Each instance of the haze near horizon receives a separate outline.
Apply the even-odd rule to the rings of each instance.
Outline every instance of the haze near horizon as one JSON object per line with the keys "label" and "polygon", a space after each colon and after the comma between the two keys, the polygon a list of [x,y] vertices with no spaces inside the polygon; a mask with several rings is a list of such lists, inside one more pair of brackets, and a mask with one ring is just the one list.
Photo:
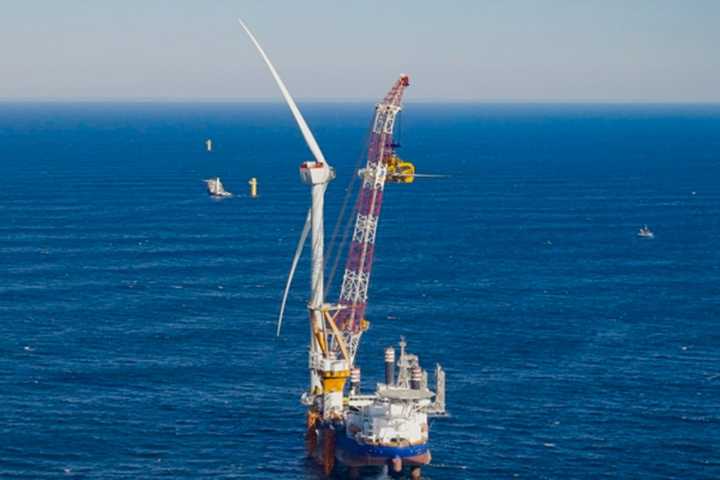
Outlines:
{"label": "haze near horizon", "polygon": [[420,1],[342,3],[329,1],[295,2],[155,0],[144,2],[133,0],[114,4],[71,0],[59,2],[33,0],[6,6],[0,21],[0,55],[4,60],[0,99],[67,100],[87,99],[280,100],[276,87],[236,19],[241,16],[253,30],[297,99],[375,100],[401,72],[410,74],[413,85],[412,100],[528,101],[719,102],[720,57],[713,52],[720,39],[715,19],[720,18],[720,3],[706,0],[685,3],[670,1],[510,1],[502,3],[464,0],[444,3]]}

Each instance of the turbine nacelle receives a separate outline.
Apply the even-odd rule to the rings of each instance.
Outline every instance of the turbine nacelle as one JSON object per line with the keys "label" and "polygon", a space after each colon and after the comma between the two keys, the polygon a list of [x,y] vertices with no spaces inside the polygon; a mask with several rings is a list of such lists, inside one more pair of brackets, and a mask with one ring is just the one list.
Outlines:
{"label": "turbine nacelle", "polygon": [[334,169],[328,166],[327,163],[315,161],[305,161],[300,166],[300,175],[303,182],[308,185],[327,184],[335,178],[335,173]]}

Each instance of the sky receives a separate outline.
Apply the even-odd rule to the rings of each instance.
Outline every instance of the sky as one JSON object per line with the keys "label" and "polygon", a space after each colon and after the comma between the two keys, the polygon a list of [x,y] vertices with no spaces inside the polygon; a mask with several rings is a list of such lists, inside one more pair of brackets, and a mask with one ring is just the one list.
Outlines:
{"label": "sky", "polygon": [[280,100],[268,71],[236,21],[241,16],[257,36],[295,97],[310,100],[364,100],[380,98],[401,72],[411,75],[411,101],[663,102],[720,102],[720,1],[712,0],[366,0],[362,1],[318,0],[295,1],[251,0],[0,0],[0,100],[73,100]]}

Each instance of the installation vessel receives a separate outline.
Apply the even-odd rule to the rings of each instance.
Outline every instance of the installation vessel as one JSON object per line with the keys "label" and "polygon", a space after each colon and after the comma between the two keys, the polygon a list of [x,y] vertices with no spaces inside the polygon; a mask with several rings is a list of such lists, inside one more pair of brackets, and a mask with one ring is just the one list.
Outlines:
{"label": "installation vessel", "polygon": [[279,333],[290,283],[307,237],[311,233],[311,294],[308,304],[310,329],[309,344],[309,388],[302,396],[302,403],[307,407],[306,444],[308,454],[318,462],[327,476],[337,467],[347,468],[351,477],[356,477],[363,467],[387,467],[390,475],[400,475],[407,468],[413,478],[419,478],[421,466],[430,462],[428,417],[445,415],[445,374],[439,364],[435,368],[435,393],[428,388],[427,373],[421,368],[418,356],[407,352],[405,339],[399,341],[399,356],[392,346],[384,351],[385,374],[384,383],[377,383],[374,393],[362,393],[360,384],[361,372],[355,361],[361,337],[370,325],[365,317],[376,236],[386,183],[412,183],[416,169],[411,163],[400,160],[395,153],[393,133],[405,89],[409,86],[409,76],[401,75],[381,102],[376,105],[370,133],[366,166],[358,171],[361,183],[355,207],[354,226],[337,303],[325,302],[324,265],[324,196],[328,185],[335,177],[335,170],[330,166],[287,88],[257,40],[244,23],[239,21],[269,68],[314,158],[300,164],[300,177],[311,189],[311,204],[292,264],[278,320]]}

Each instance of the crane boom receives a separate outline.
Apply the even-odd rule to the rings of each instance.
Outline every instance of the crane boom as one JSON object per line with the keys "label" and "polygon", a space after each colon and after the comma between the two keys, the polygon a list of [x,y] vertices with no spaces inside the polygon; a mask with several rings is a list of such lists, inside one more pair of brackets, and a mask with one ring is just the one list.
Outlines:
{"label": "crane boom", "polygon": [[396,116],[401,109],[401,104],[404,91],[409,84],[409,76],[401,75],[380,104],[376,105],[374,118],[370,135],[366,167],[361,171],[362,183],[355,209],[356,213],[354,229],[342,281],[340,296],[338,303],[339,307],[335,321],[342,334],[344,342],[332,342],[337,349],[344,343],[350,355],[351,363],[354,359],[360,338],[365,327],[364,317],[368,296],[368,290],[373,261],[376,232],[382,205],[384,187],[386,182],[388,162],[394,154],[393,133]]}

